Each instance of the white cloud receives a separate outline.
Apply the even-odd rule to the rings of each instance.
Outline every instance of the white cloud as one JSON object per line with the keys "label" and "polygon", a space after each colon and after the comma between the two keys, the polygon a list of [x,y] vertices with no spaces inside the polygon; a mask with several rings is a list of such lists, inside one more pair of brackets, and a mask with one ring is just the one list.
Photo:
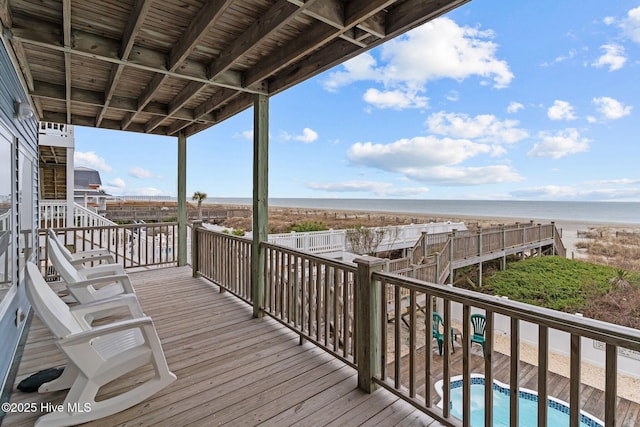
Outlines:
{"label": "white cloud", "polygon": [[141,179],[145,179],[154,177],[154,175],[149,171],[143,168],[139,167],[133,167],[127,172],[132,176]]}
{"label": "white cloud", "polygon": [[294,137],[295,140],[300,141],[306,144],[311,143],[317,140],[319,136],[318,133],[313,130],[309,128],[304,128],[302,134]]}
{"label": "white cloud", "polygon": [[620,26],[622,29],[624,34],[631,40],[636,43],[640,43],[640,6],[633,9],[629,10],[626,17],[621,21]]}
{"label": "white cloud", "polygon": [[525,198],[535,200],[582,200],[605,201],[609,200],[626,201],[635,201],[640,195],[640,182],[636,180],[621,179],[619,180],[581,182],[573,185],[565,186],[552,185],[524,188],[510,193],[512,197],[521,198]]}
{"label": "white cloud", "polygon": [[458,138],[476,139],[482,142],[507,143],[513,143],[528,137],[528,132],[518,128],[519,122],[515,120],[510,120],[500,121],[493,115],[486,114],[470,117],[466,114],[448,113],[442,111],[433,114],[427,119],[426,123],[430,132],[451,137]]}
{"label": "white cloud", "polygon": [[632,106],[626,106],[620,102],[612,98],[608,97],[601,97],[599,98],[594,98],[592,101],[603,118],[613,120],[621,118],[630,114],[632,110]]}
{"label": "white cloud", "polygon": [[374,88],[369,88],[362,97],[368,103],[380,109],[390,108],[398,110],[409,108],[423,108],[428,106],[428,97],[418,96],[418,92],[414,91],[407,91],[398,89],[387,91],[380,91]]}
{"label": "white cloud", "polygon": [[457,140],[448,138],[440,139],[430,136],[428,137],[417,137],[410,139],[402,139],[390,144],[354,143],[348,151],[347,157],[353,164],[376,168],[389,171],[398,171],[409,168],[432,167],[445,164],[458,164],[479,154],[490,152],[490,146],[483,144],[479,144],[466,140]]}
{"label": "white cloud", "polygon": [[311,182],[307,184],[308,188],[315,190],[331,192],[359,192],[372,193],[381,196],[413,196],[427,193],[429,189],[425,187],[416,187],[394,188],[392,184],[387,182],[367,181],[344,181],[346,182],[323,183]]}
{"label": "white cloud", "polygon": [[547,112],[548,117],[552,120],[575,120],[576,118],[573,106],[571,106],[569,102],[559,100],[555,100],[554,105],[549,108]]}
{"label": "white cloud", "polygon": [[368,80],[380,81],[382,78],[380,70],[376,68],[377,63],[374,57],[369,53],[364,53],[343,63],[343,70],[332,72],[327,80],[323,81],[323,85],[326,90],[333,92],[339,88],[350,84],[357,81]]}
{"label": "white cloud", "polygon": [[120,178],[115,178],[107,183],[107,185],[111,188],[123,189],[126,188],[126,184],[124,180]]}
{"label": "white cloud", "polygon": [[319,136],[317,132],[309,128],[303,128],[302,134],[296,135],[292,135],[286,132],[282,132],[282,139],[286,141],[294,140],[302,142],[306,144],[312,143],[317,140]]}
{"label": "white cloud", "polygon": [[418,168],[414,169],[409,169],[404,172],[409,178],[419,181],[426,182],[432,182],[447,185],[480,185],[511,182],[519,181],[523,179],[520,175],[509,166],[505,165],[492,165],[494,166],[474,167],[459,167],[441,166],[425,169]]}
{"label": "white cloud", "polygon": [[534,145],[533,149],[528,152],[528,157],[548,157],[558,159],[567,155],[588,151],[590,140],[586,138],[581,138],[577,129],[569,128],[562,131],[559,131],[554,134],[542,131],[539,135],[541,142]]}
{"label": "white cloud", "polygon": [[85,152],[75,151],[74,156],[74,162],[75,166],[80,166],[92,168],[102,172],[111,172],[112,168],[106,163],[105,159],[99,156],[93,151]]}
{"label": "white cloud", "polygon": [[524,109],[524,105],[522,103],[516,102],[511,102],[506,109],[507,113],[512,114],[517,112],[520,110]]}
{"label": "white cloud", "polygon": [[616,44],[607,44],[600,47],[606,52],[591,64],[595,67],[609,67],[609,71],[614,71],[622,68],[626,62],[627,58],[625,54],[625,50],[623,46]]}
{"label": "white cloud", "polygon": [[452,90],[446,95],[446,99],[449,101],[454,102],[458,101],[460,97],[460,95],[458,91]]}
{"label": "white cloud", "polygon": [[473,76],[478,76],[484,79],[483,83],[492,83],[495,88],[503,88],[508,86],[514,77],[506,61],[496,58],[498,46],[492,41],[494,34],[491,30],[482,31],[477,28],[462,27],[449,18],[438,18],[423,25],[394,40],[381,46],[380,62],[368,52],[344,63],[342,69],[331,73],[323,83],[325,90],[334,91],[341,87],[357,81],[372,81],[382,84],[384,88],[370,88],[365,96],[365,101],[374,103],[378,108],[421,108],[426,106],[427,98],[418,94],[426,91],[426,83],[440,79],[449,78],[460,81]]}
{"label": "white cloud", "polygon": [[373,168],[390,172],[401,173],[407,178],[418,181],[451,185],[465,185],[515,181],[520,179],[519,175],[508,166],[464,167],[458,166],[464,161],[482,154],[493,154],[494,150],[490,145],[477,143],[464,139],[438,138],[433,136],[404,139],[388,144],[357,143],[352,145],[347,154],[348,159],[355,165]]}

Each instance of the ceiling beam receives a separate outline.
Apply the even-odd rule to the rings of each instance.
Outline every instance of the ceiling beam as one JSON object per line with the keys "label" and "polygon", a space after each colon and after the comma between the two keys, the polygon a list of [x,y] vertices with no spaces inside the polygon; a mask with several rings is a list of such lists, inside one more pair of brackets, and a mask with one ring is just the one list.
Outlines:
{"label": "ceiling beam", "polygon": [[[230,69],[234,63],[245,55],[274,33],[278,31],[297,18],[307,8],[312,6],[317,0],[309,0],[300,7],[293,4],[288,0],[280,0],[275,3],[264,13],[244,32],[214,60],[209,65],[209,78],[214,79]],[[172,109],[183,105],[200,92],[204,86],[199,87],[195,84],[188,84],[172,102],[175,106],[170,105],[170,116]],[[195,110],[207,114],[218,106],[208,100],[203,107],[199,107]],[[222,102],[234,93],[229,91],[227,98],[220,98],[220,96],[213,96]]]}
{"label": "ceiling beam", "polygon": [[[127,60],[135,42],[135,40],[147,14],[151,7],[152,0],[137,0],[134,5],[133,9],[124,31],[119,53],[120,60]],[[109,105],[117,87],[125,67],[125,64],[112,64],[112,68],[109,80],[105,89],[105,103],[101,110],[97,116],[96,125],[99,127],[108,109]]]}
{"label": "ceiling beam", "polygon": [[[62,102],[65,102],[65,86],[36,81],[34,83],[35,89],[28,94],[32,97]],[[100,106],[104,104],[104,92],[91,91],[84,89],[73,88],[71,94],[70,98],[72,102],[94,106]],[[111,109],[129,113],[136,112],[138,107],[137,98],[130,98],[114,96],[112,99]],[[168,107],[167,105],[154,102],[150,102],[141,112],[163,118],[167,115]],[[194,110],[182,108],[172,114],[175,119],[181,120],[194,121]],[[206,122],[212,122],[214,117],[207,114],[199,115],[198,120]]]}
{"label": "ceiling beam", "polygon": [[169,54],[168,63],[168,68],[173,72],[181,64],[182,64],[193,50],[197,44],[204,36],[208,30],[216,24],[228,7],[232,4],[232,0],[208,0],[202,10],[199,11],[196,17],[178,42],[174,46]]}
{"label": "ceiling beam", "polygon": [[[167,58],[167,67],[169,71],[174,72],[181,66],[198,43],[204,36],[209,29],[216,24],[226,10],[231,4],[233,0],[213,0],[205,3],[205,6],[200,11],[177,43],[173,47]],[[168,78],[165,74],[156,74],[152,79],[139,99],[139,110],[142,110],[146,105],[152,99]],[[146,124],[145,128],[150,132],[162,123],[162,121],[155,120]],[[127,129],[130,124],[135,120],[137,113],[134,113],[127,121],[123,121],[123,129]]]}
{"label": "ceiling beam", "polygon": [[251,88],[244,85],[241,73],[229,70],[212,80],[208,78],[207,65],[193,61],[188,61],[181,66],[179,71],[169,71],[166,67],[166,54],[136,45],[135,44],[127,60],[121,59],[118,54],[120,46],[117,41],[82,31],[74,30],[73,35],[73,47],[65,47],[58,41],[61,35],[57,26],[45,22],[30,20],[31,24],[21,23],[8,30],[10,38],[20,40],[21,42],[64,53],[68,52],[72,54],[114,64],[119,64],[141,70],[162,74],[171,77],[189,81],[197,81],[214,86],[226,87],[250,93],[267,93],[260,87]]}

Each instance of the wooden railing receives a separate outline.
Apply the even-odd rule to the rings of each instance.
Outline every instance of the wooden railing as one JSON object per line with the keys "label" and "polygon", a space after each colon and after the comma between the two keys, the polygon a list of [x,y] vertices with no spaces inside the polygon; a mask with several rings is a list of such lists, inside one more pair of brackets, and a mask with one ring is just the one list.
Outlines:
{"label": "wooden railing", "polygon": [[253,300],[251,290],[251,240],[243,237],[239,237],[228,234],[214,232],[203,228],[192,228],[192,264],[194,271],[213,282],[221,288],[229,291],[250,304]]}
{"label": "wooden railing", "polygon": [[[458,421],[450,416],[450,380],[452,369],[451,340],[445,339],[443,343],[443,356],[438,356],[431,351],[432,329],[432,316],[435,304],[441,311],[446,332],[453,326],[452,305],[461,305],[462,319],[454,319],[461,323],[462,349],[463,399],[464,418],[469,421],[470,399],[470,339],[471,333],[470,316],[471,312],[485,315],[487,322],[484,367],[485,384],[492,384],[494,368],[491,356],[494,350],[494,324],[496,316],[506,316],[510,325],[510,391],[511,425],[518,425],[518,385],[521,379],[519,364],[513,362],[520,360],[520,328],[523,323],[534,325],[538,331],[538,366],[536,370],[538,386],[538,426],[546,426],[550,332],[561,331],[570,335],[570,426],[578,426],[580,418],[580,396],[581,338],[589,338],[604,343],[606,350],[606,372],[605,399],[602,414],[596,414],[604,419],[606,425],[615,426],[617,387],[616,383],[618,348],[640,352],[640,331],[552,310],[446,286],[438,285],[379,271],[371,271],[371,282],[381,282],[381,305],[386,306],[388,294],[395,294],[395,309],[390,318],[387,312],[379,316],[378,328],[381,338],[379,345],[381,356],[374,370],[374,381],[415,405],[429,415],[448,425],[457,425]],[[443,391],[441,409],[435,406],[433,393],[435,358],[440,358],[438,366],[442,365]],[[485,425],[492,425],[493,392],[491,387],[485,387]],[[426,342],[427,348],[418,364],[418,347]],[[404,312],[400,306],[403,298],[407,300],[407,308]]]}
{"label": "wooden railing", "polygon": [[[640,331],[473,292],[407,277],[417,275],[419,270],[405,269],[398,274],[385,272],[385,260],[369,257],[356,260],[356,264],[346,263],[263,242],[264,252],[264,301],[258,303],[263,312],[357,369],[361,388],[368,390],[377,383],[445,425],[461,425],[450,413],[450,379],[455,368],[463,373],[463,424],[469,423],[471,363],[471,347],[470,313],[482,313],[487,320],[484,368],[485,382],[490,385],[494,376],[495,328],[504,323],[510,326],[507,334],[511,361],[509,370],[511,421],[516,426],[519,406],[517,389],[523,378],[520,371],[521,327],[537,327],[538,344],[537,385],[539,424],[546,427],[547,401],[549,385],[550,337],[559,331],[568,335],[570,342],[570,390],[571,426],[578,426],[581,388],[580,367],[583,362],[581,340],[593,338],[605,346],[607,379],[602,413],[594,414],[604,419],[607,425],[615,425],[616,413],[618,350],[640,352]],[[199,229],[193,234],[198,258],[194,266],[198,273],[251,303],[251,251],[251,242],[243,238]],[[437,310],[443,317],[445,332],[454,326],[460,328],[461,344],[455,343],[463,357],[454,365],[451,340],[444,339],[442,356],[432,351],[432,313]],[[485,423],[492,425],[493,389],[485,387]],[[436,375],[444,381],[442,405],[436,407],[433,384]],[[437,268],[426,265],[424,277],[437,276]],[[541,238],[537,231],[530,231],[528,238]],[[438,262],[446,262],[445,250]]]}
{"label": "wooden railing", "polygon": [[314,343],[350,365],[354,366],[354,287],[356,267],[345,263],[270,244],[264,244],[266,253],[265,272],[265,297],[263,311],[290,328],[306,339]]}
{"label": "wooden railing", "polygon": [[[125,268],[177,265],[177,244],[178,236],[177,223],[163,223],[161,224],[136,224],[90,227],[82,227],[54,229],[60,240],[73,252],[103,248],[113,254],[115,260]],[[47,229],[39,231],[39,257],[43,273],[50,279],[57,277],[57,273],[49,261],[47,245],[48,240]]]}

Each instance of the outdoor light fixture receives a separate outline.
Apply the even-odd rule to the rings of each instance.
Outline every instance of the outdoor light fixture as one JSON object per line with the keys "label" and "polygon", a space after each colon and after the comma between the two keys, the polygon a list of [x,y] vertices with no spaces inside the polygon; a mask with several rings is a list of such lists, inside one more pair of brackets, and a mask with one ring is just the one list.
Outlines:
{"label": "outdoor light fixture", "polygon": [[15,118],[22,120],[27,120],[33,117],[34,113],[30,105],[21,101],[14,101]]}

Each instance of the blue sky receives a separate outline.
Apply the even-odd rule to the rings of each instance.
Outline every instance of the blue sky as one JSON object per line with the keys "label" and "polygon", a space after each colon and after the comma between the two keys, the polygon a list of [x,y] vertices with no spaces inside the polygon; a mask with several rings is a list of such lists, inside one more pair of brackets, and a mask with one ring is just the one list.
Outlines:
{"label": "blue sky", "polygon": [[[640,1],[563,0],[530,2],[475,0],[450,13],[270,99],[269,197],[548,200],[603,200],[640,201],[640,80]],[[100,169],[104,188],[112,194],[176,195],[177,138],[76,127],[76,165]],[[210,197],[252,197],[252,109],[188,139],[187,195],[203,190]]]}

